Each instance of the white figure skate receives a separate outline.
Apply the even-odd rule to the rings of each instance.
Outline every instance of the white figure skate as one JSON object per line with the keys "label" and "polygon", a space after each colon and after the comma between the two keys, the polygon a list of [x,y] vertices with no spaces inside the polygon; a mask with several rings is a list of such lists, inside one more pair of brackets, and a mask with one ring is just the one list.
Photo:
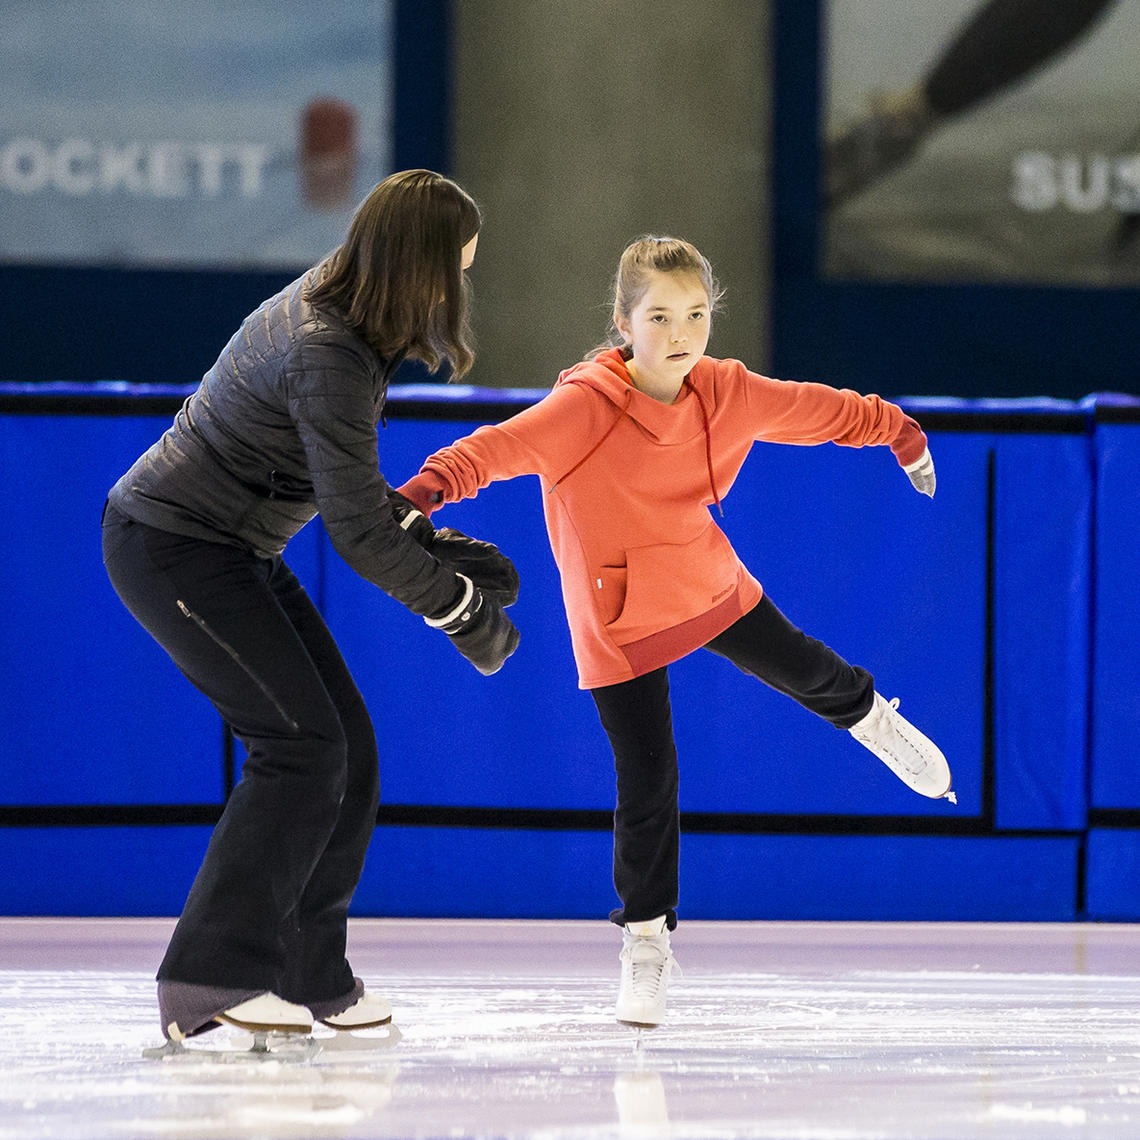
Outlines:
{"label": "white figure skate", "polygon": [[945,798],[956,805],[957,799],[952,789],[952,776],[945,757],[933,742],[904,718],[897,710],[899,702],[897,697],[888,702],[876,691],[872,708],[865,717],[849,730],[852,735],[879,758],[911,789],[928,798]]}
{"label": "white figure skate", "polygon": [[286,1061],[310,1061],[320,1050],[320,1044],[311,1035],[313,1024],[312,1014],[306,1007],[290,1003],[270,992],[265,992],[216,1015],[214,1023],[230,1026],[252,1035],[252,1044],[247,1047],[222,1046],[186,1047],[187,1036],[174,1021],[167,1028],[167,1041],[163,1046],[142,1051],[144,1058],[162,1060],[180,1059],[230,1061],[271,1059]]}
{"label": "white figure skate", "polygon": [[615,1016],[619,1022],[639,1030],[656,1028],[665,1018],[670,974],[676,964],[671,951],[665,915],[647,922],[627,924],[623,929],[623,947],[620,955],[621,975]]}

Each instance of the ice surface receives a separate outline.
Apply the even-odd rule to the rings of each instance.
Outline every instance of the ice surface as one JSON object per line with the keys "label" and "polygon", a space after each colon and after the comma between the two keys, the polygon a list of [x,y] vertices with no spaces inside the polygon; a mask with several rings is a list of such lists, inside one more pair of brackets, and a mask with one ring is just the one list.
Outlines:
{"label": "ice surface", "polygon": [[[338,1137],[759,1138],[818,1140],[1125,1138],[1140,1135],[1140,930],[1129,926],[821,923],[681,923],[672,943],[686,973],[671,985],[669,1022],[642,1038],[613,1022],[621,935],[607,923],[354,921],[349,950],[356,971],[393,1001],[400,1040],[343,1040],[307,1063],[143,1060],[142,1050],[160,1043],[152,975],[172,924],[155,920],[36,920],[0,919],[0,1139],[159,1137]],[[248,1044],[250,1038],[222,1029],[195,1041],[200,1047]]]}

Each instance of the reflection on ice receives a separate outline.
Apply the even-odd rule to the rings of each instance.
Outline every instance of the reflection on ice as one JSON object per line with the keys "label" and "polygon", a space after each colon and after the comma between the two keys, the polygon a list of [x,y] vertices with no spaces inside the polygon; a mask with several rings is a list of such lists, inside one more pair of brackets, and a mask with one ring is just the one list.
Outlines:
{"label": "reflection on ice", "polygon": [[[152,976],[169,924],[0,920],[0,1139],[148,1137],[529,1137],[563,1140],[603,1137],[787,1137],[883,1140],[1001,1136],[1003,1140],[1140,1136],[1140,931],[1133,927],[822,924],[682,924],[674,938],[685,955],[686,975],[672,987],[669,1022],[641,1039],[613,1021],[618,961],[608,923],[355,922],[350,950],[355,970],[393,1001],[398,1030],[372,1039],[327,1034],[314,1056],[292,1064],[274,1056],[239,1065],[191,1055],[172,1063],[142,1059],[142,1050],[160,1042]],[[249,1048],[250,1036],[222,1029],[195,1040],[194,1049]]]}

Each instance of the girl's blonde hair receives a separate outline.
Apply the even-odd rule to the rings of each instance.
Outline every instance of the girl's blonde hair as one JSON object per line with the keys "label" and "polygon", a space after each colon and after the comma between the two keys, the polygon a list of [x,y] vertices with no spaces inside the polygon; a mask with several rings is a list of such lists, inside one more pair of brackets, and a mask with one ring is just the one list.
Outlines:
{"label": "girl's blonde hair", "polygon": [[611,348],[620,346],[623,342],[616,325],[616,317],[628,320],[632,311],[642,299],[649,285],[651,272],[694,274],[708,293],[710,313],[716,311],[724,294],[713,273],[710,262],[689,242],[682,239],[663,236],[645,235],[630,243],[622,253],[613,283],[611,340],[595,348],[589,355],[590,359]]}

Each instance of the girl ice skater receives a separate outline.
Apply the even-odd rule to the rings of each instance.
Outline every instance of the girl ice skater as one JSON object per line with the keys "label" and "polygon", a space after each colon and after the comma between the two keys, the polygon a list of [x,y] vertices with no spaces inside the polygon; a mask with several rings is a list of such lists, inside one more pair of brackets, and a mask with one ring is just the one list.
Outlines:
{"label": "girl ice skater", "polygon": [[106,571],[123,602],[230,724],[249,756],[217,827],[157,975],[162,1032],[174,1042],[225,1021],[252,1030],[307,1031],[315,1018],[344,1031],[383,1024],[392,1017],[389,1001],[363,988],[345,958],[347,914],[374,826],[378,801],[377,746],[369,714],[328,628],[281,556],[288,540],[319,512],[335,548],[354,570],[439,629],[485,675],[496,671],[517,646],[518,634],[502,609],[518,590],[513,568],[492,546],[432,527],[392,495],[379,467],[377,430],[391,373],[405,356],[463,373],[471,364],[464,271],[474,256],[480,219],[477,207],[460,187],[430,171],[407,171],[384,180],[362,204],[341,247],[248,316],[168,430],[112,488],[103,518]]}
{"label": "girl ice skater", "polygon": [[790,624],[741,562],[707,509],[721,504],[755,440],[797,444],[889,445],[918,491],[933,496],[936,478],[925,435],[911,418],[882,399],[814,384],[782,382],[751,373],[740,362],[704,356],[718,292],[707,260],[689,242],[650,236],[625,249],[616,276],[612,319],[622,342],[563,372],[548,397],[498,426],[486,426],[426,459],[419,474],[399,489],[423,513],[474,494],[491,482],[534,472],[540,476],[549,537],[559,570],[581,687],[590,690],[613,749],[617,778],[613,879],[622,904],[610,917],[624,929],[617,1019],[636,1026],[655,1026],[664,1018],[678,895],[678,770],[671,720],[667,665],[700,647],[710,649],[842,729],[848,729],[915,791],[933,798],[951,796],[951,775],[941,751],[874,690],[873,677]]}

